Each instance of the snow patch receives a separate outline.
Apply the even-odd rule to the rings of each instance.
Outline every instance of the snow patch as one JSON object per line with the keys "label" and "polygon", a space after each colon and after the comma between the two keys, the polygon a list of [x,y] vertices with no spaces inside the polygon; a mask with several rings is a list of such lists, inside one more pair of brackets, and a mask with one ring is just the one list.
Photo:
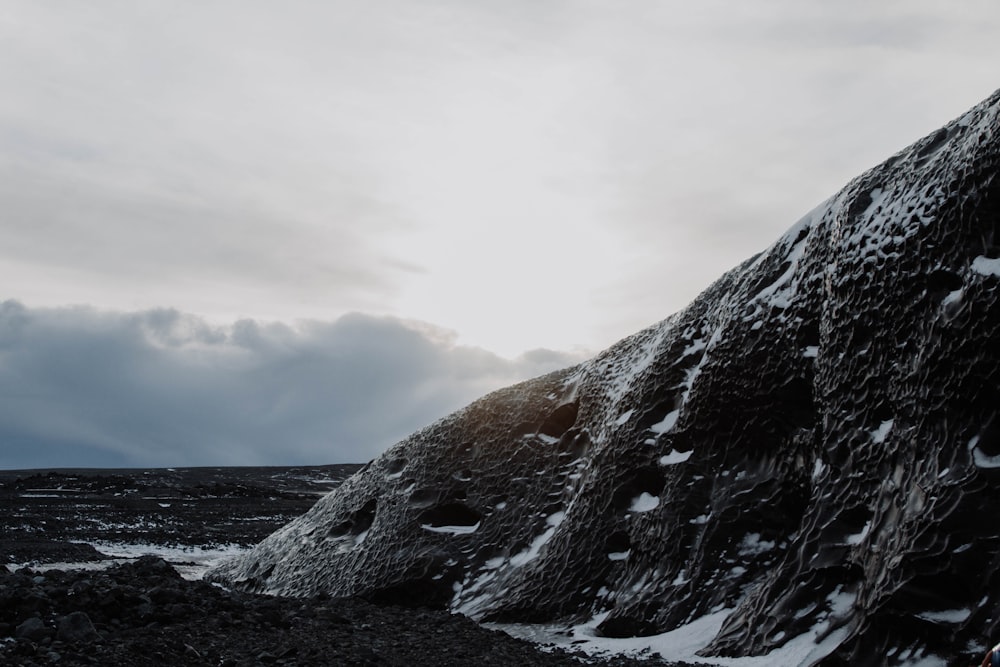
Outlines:
{"label": "snow patch", "polygon": [[519,567],[529,562],[538,556],[543,546],[550,540],[565,517],[565,512],[559,511],[547,517],[546,522],[549,527],[546,531],[534,539],[527,549],[510,558],[510,564],[515,567]]}
{"label": "snow patch", "polygon": [[671,450],[671,452],[659,459],[659,464],[663,466],[674,465],[687,461],[693,453],[693,449],[685,452],[679,452],[675,450]]}
{"label": "snow patch", "polygon": [[894,423],[893,419],[882,422],[876,430],[869,432],[872,437],[872,442],[876,444],[880,444],[884,442]]}
{"label": "snow patch", "polygon": [[679,410],[675,409],[667,414],[662,421],[655,424],[650,427],[649,430],[655,433],[660,434],[666,433],[673,429],[679,416]]}
{"label": "snow patch", "polygon": [[631,418],[634,413],[634,409],[631,409],[619,416],[615,423],[616,425],[620,426],[624,424]]}
{"label": "snow patch", "polygon": [[859,533],[850,535],[845,540],[846,544],[854,546],[859,545],[866,538],[870,531],[871,527],[871,521],[868,521]]}
{"label": "snow patch", "polygon": [[947,307],[956,304],[960,304],[964,295],[964,289],[960,288],[949,293],[942,301],[942,305]]}
{"label": "snow patch", "polygon": [[700,338],[691,342],[691,344],[682,351],[681,356],[682,357],[688,356],[696,353],[706,349],[706,343],[704,339]]}
{"label": "snow patch", "polygon": [[990,258],[980,255],[975,258],[971,265],[972,270],[982,275],[1000,277],[1000,258]]}
{"label": "snow patch", "polygon": [[764,540],[759,533],[749,533],[743,539],[738,547],[738,551],[741,556],[755,556],[773,550],[777,544],[774,541]]}
{"label": "snow patch", "polygon": [[428,524],[421,524],[422,529],[432,532],[456,535],[462,535],[474,533],[480,526],[482,522],[478,522],[473,525],[449,525],[435,526]]}
{"label": "snow patch", "polygon": [[965,609],[953,609],[951,610],[932,611],[918,612],[916,615],[920,618],[933,622],[937,622],[951,624],[958,624],[967,620],[971,614],[973,610]]}
{"label": "snow patch", "polygon": [[568,628],[554,625],[506,624],[484,624],[489,628],[501,630],[513,636],[544,645],[551,644],[574,650],[581,650],[592,656],[611,657],[617,655],[640,657],[655,652],[672,661],[732,667],[805,667],[817,663],[834,651],[847,636],[847,629],[839,629],[824,636],[828,629],[824,622],[789,641],[783,646],[765,655],[737,658],[698,656],[697,652],[706,646],[715,638],[732,609],[722,609],[704,616],[666,633],[646,637],[612,638],[598,636],[596,628],[607,616],[609,612],[598,614],[586,623]]}
{"label": "snow patch", "polygon": [[633,499],[630,507],[630,511],[640,513],[651,511],[660,505],[660,498],[647,492],[643,492],[637,497]]}

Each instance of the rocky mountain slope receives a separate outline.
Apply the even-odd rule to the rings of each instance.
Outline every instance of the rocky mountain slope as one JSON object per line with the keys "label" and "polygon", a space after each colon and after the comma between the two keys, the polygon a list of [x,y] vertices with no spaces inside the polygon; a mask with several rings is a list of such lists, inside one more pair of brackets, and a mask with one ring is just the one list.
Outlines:
{"label": "rocky mountain slope", "polygon": [[610,637],[661,633],[723,608],[730,614],[715,638],[701,650],[705,656],[761,655],[809,632],[818,646],[814,664],[917,664],[921,659],[959,664],[1000,636],[1000,492],[1000,303],[1000,91],[966,114],[857,178],[805,217],[768,249],[727,273],[682,311],[577,366],[493,393],[401,442],[252,551],[216,569],[209,577],[250,590],[302,596],[323,593],[437,605],[485,620],[574,621],[606,613],[599,630]]}

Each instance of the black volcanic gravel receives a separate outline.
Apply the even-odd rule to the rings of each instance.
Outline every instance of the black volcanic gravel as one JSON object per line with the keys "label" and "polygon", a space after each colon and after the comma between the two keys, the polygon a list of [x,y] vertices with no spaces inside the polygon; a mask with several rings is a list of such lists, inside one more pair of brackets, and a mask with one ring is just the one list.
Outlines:
{"label": "black volcanic gravel", "polygon": [[660,661],[619,658],[609,661],[588,659],[558,650],[546,653],[530,643],[482,627],[464,616],[435,611],[376,605],[357,599],[305,599],[279,598],[228,591],[208,583],[182,579],[172,566],[157,557],[149,556],[98,571],[0,571],[0,665],[127,665],[137,667],[167,665],[400,665],[456,665],[662,665]]}
{"label": "black volcanic gravel", "polygon": [[81,563],[111,559],[85,542],[138,543],[173,546],[251,545],[310,507],[320,496],[360,467],[341,465],[287,468],[207,468],[140,470],[0,471],[0,666],[58,665],[62,666],[261,665],[507,666],[558,665],[684,666],[655,659],[594,659],[560,650],[544,651],[536,645],[480,626],[466,617],[442,611],[406,608],[354,599],[292,599],[233,592],[199,581],[184,580],[169,563],[151,556],[97,570],[11,570],[21,564]]}

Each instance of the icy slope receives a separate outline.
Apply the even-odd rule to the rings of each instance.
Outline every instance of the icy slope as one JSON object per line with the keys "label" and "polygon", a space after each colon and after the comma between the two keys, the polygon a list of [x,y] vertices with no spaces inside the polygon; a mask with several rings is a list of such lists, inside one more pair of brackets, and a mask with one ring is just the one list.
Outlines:
{"label": "icy slope", "polygon": [[977,652],[1000,631],[1000,417],[1000,180],[999,92],[964,116],[856,179],[794,226],[770,248],[724,275],[685,310],[622,341],[587,363],[494,393],[399,443],[317,504],[310,512],[209,576],[250,589],[301,596],[322,592],[444,605],[481,619],[519,621],[577,620],[608,612],[598,630],[612,637],[659,633],[724,609],[733,609],[704,655],[762,655],[809,631],[829,650],[828,664],[901,664],[923,657],[944,662]]}

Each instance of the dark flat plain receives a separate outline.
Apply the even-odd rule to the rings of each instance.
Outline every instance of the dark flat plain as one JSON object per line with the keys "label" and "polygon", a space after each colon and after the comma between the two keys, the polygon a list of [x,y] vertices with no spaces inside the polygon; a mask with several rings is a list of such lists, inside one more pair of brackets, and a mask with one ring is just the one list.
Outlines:
{"label": "dark flat plain", "polygon": [[307,467],[271,467],[135,469],[64,469],[0,472],[0,563],[50,563],[77,559],[92,560],[98,557],[76,542],[108,542],[213,548],[225,544],[253,545],[278,528],[308,510],[320,496],[330,491],[362,466],[349,464]]}

